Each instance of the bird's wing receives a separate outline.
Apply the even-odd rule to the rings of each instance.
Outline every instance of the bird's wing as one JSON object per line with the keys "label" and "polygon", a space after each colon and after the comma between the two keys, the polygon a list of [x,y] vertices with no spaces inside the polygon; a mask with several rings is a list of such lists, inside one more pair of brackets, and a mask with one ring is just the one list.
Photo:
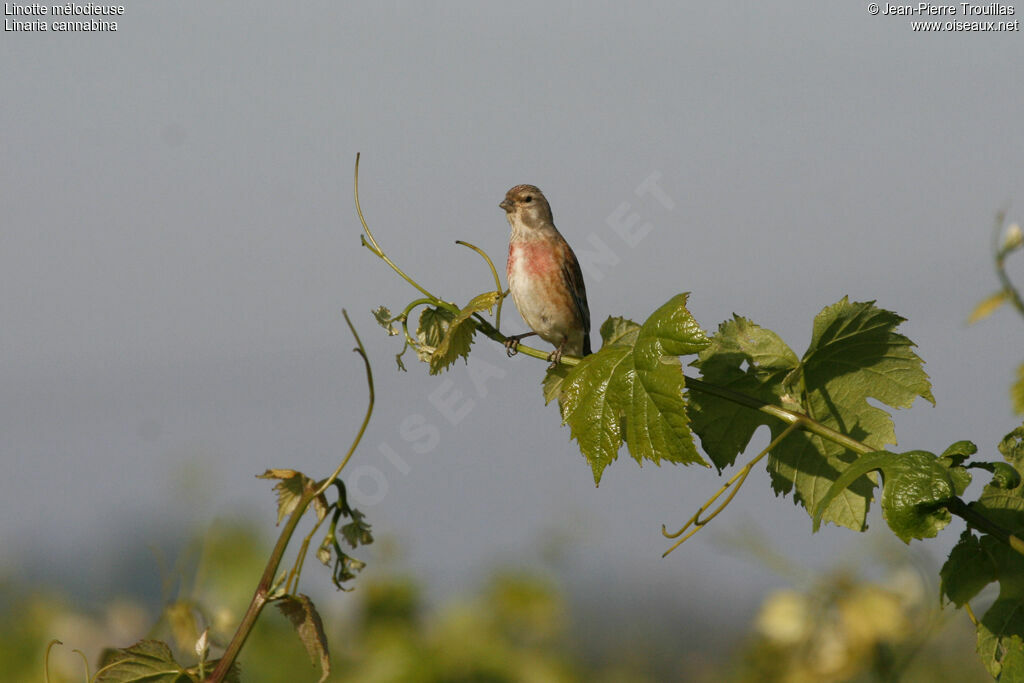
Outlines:
{"label": "bird's wing", "polygon": [[591,353],[589,336],[590,330],[590,314],[582,272],[575,254],[569,246],[565,243],[566,256],[562,270],[562,274],[573,301],[574,306],[581,323],[584,333],[584,355]]}

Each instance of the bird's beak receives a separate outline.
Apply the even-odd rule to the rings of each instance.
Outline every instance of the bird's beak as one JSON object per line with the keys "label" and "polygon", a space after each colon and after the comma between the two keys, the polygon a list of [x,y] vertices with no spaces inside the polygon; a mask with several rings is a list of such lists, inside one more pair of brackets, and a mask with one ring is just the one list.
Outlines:
{"label": "bird's beak", "polygon": [[499,203],[499,206],[507,212],[511,212],[513,207],[512,202],[506,199]]}

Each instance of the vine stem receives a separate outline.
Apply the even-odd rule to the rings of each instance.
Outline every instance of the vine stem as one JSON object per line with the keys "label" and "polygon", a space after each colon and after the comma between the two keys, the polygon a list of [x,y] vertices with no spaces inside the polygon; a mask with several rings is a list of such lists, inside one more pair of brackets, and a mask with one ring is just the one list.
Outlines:
{"label": "vine stem", "polygon": [[[55,645],[63,645],[63,642],[57,639],[54,639],[49,642],[45,651],[44,664],[44,679],[45,683],[50,683],[49,666],[49,660],[51,651]],[[88,660],[84,653],[79,649],[75,648],[72,652],[79,655],[83,662],[87,681],[93,680],[90,674],[90,669]]]}
{"label": "vine stem", "polygon": [[[476,321],[478,330],[487,337],[504,345],[508,338],[479,314],[474,314],[474,320]],[[543,361],[550,362],[551,358],[551,352],[538,349],[520,344],[517,348],[517,353],[529,356]],[[580,364],[582,358],[571,356],[562,356],[558,363],[562,365],[573,366]]]}
{"label": "vine stem", "polygon": [[765,413],[781,420],[791,425],[798,425],[800,429],[813,433],[862,455],[876,450],[859,441],[824,425],[805,414],[789,410],[773,404],[700,380],[686,376],[685,381],[687,388],[698,390]]}
{"label": "vine stem", "polygon": [[308,553],[308,548],[313,537],[319,530],[323,523],[327,518],[326,514],[324,517],[318,519],[314,526],[304,538],[296,555],[296,559],[292,569],[288,576],[284,590],[286,594],[292,595],[298,590],[298,580],[301,574],[305,559]]}
{"label": "vine stem", "polygon": [[987,533],[1008,545],[1017,552],[1024,555],[1024,540],[1000,526],[977,511],[958,497],[954,497],[946,506],[951,513],[961,517],[971,526],[983,533]]}
{"label": "vine stem", "polygon": [[206,680],[210,683],[221,683],[237,658],[259,615],[268,601],[277,570],[290,540],[306,508],[313,498],[307,489],[301,498],[296,508],[289,516],[276,543],[248,607],[231,641],[214,670]]}
{"label": "vine stem", "polygon": [[332,475],[320,485],[306,486],[295,508],[288,517],[276,542],[248,607],[233,637],[214,670],[207,679],[207,683],[221,683],[234,663],[262,610],[269,601],[276,574],[292,536],[310,503],[323,493],[338,476],[351,457],[362,438],[368,424],[374,405],[374,390],[372,372],[366,351],[346,312],[342,310],[343,316],[357,343],[356,351],[361,357],[365,367],[369,391],[369,405],[363,422],[347,453]]}
{"label": "vine stem", "polygon": [[[667,533],[666,527],[662,524],[662,534],[668,538],[679,538],[692,524],[694,528],[663,553],[662,557],[665,557],[698,532],[728,506],[739,491],[753,467],[768,454],[787,436],[799,426],[799,422],[792,422],[756,456],[727,481],[716,493],[707,500],[679,531],[671,534]],[[736,483],[729,496],[710,514],[704,520],[700,520],[700,515],[706,511],[723,493]]]}
{"label": "vine stem", "polygon": [[329,486],[333,484],[349,461],[362,438],[369,423],[374,408],[375,398],[375,392],[372,371],[367,354],[355,328],[348,316],[347,312],[343,308],[342,312],[345,320],[358,346],[352,350],[360,355],[364,364],[369,397],[367,410],[359,430],[346,454],[336,469],[317,489],[313,497],[323,494]]}

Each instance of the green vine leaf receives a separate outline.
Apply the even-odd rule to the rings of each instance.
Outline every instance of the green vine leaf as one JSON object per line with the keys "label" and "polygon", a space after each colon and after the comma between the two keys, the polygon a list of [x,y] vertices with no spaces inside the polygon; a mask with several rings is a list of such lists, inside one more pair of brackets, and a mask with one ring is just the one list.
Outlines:
{"label": "green vine leaf", "polygon": [[546,406],[553,400],[557,400],[561,396],[562,390],[562,383],[569,373],[570,368],[560,364],[554,368],[548,369],[542,382],[542,389]]}
{"label": "green vine leaf", "polygon": [[1024,424],[1012,431],[1003,438],[998,446],[999,451],[1009,463],[1019,469],[1024,468]]}
{"label": "green vine leaf", "polygon": [[[307,491],[311,492],[316,489],[316,483],[311,479],[302,473],[291,469],[269,469],[256,477],[264,479],[276,479],[281,480],[273,487],[277,493],[278,509],[278,524],[296,509]],[[314,507],[318,520],[322,520],[326,515],[329,507],[322,493],[313,500]]]}
{"label": "green vine leaf", "polygon": [[[822,424],[880,450],[897,442],[890,414],[868,402],[869,397],[895,408],[908,408],[918,396],[934,403],[922,361],[912,350],[913,342],[894,331],[904,319],[892,312],[877,308],[873,302],[852,303],[845,298],[816,315],[809,347],[800,360],[775,334],[737,316],[723,325],[696,363],[704,380],[804,413]],[[770,454],[768,467],[776,493],[794,493],[794,501],[814,511],[839,477],[858,456],[844,447],[807,432],[796,432],[779,443]],[[720,398],[703,395],[692,397],[694,427],[717,467],[727,466],[744,450],[757,427],[766,423],[777,438],[787,426],[759,412],[742,409]],[[863,530],[875,483],[871,474],[864,474],[833,497],[820,519],[857,530]]]}
{"label": "green vine leaf", "polygon": [[989,673],[1001,683],[1024,683],[1024,638],[1017,634],[1024,630],[1024,622],[1018,602],[1004,602],[998,599],[985,615],[978,632],[978,652]]}
{"label": "green vine leaf", "polygon": [[706,464],[694,446],[687,417],[684,378],[678,356],[699,352],[709,342],[685,306],[687,293],[672,298],[641,325],[619,318],[609,319],[602,327],[603,347],[570,369],[560,381],[550,373],[545,383],[545,393],[550,398],[558,397],[563,420],[592,468],[595,483],[599,483],[604,469],[615,459],[624,440],[631,454],[640,464],[644,461]]}
{"label": "green vine leaf", "polygon": [[[874,302],[849,303],[845,296],[840,302],[823,310],[815,319],[811,344],[803,359],[808,374],[821,375],[820,381],[812,384],[823,384],[849,373],[858,375],[846,390],[854,392],[856,400],[863,400],[870,396],[896,408],[909,408],[918,395],[934,404],[927,374],[922,370],[923,361],[911,349],[916,345],[904,336],[894,331],[905,319],[895,313],[874,307]],[[882,410],[871,414],[876,420],[887,425],[892,436],[891,422]]]}
{"label": "green vine leaf", "polygon": [[[701,351],[692,365],[699,368],[705,381],[775,404],[781,404],[791,388],[786,385],[786,378],[799,367],[799,358],[774,332],[758,326],[745,318],[734,315],[733,319],[722,323],[707,347]],[[767,421],[762,413],[711,394],[695,393],[691,395],[690,412],[694,430],[700,437],[703,448],[719,471],[733,464],[738,455],[744,451],[757,428]]]}
{"label": "green vine leaf", "polygon": [[444,338],[431,358],[430,365],[431,374],[437,374],[451,366],[459,356],[467,359],[476,325],[468,319],[475,313],[489,310],[497,304],[501,297],[499,292],[491,291],[477,295],[452,319]]}
{"label": "green vine leaf", "polygon": [[309,597],[303,594],[285,596],[279,600],[277,604],[282,613],[290,620],[307,651],[314,666],[319,665],[321,672],[320,683],[328,679],[330,672],[330,659],[328,649],[328,645],[321,618]]}
{"label": "green vine leaf", "polygon": [[951,466],[959,466],[971,456],[977,453],[978,449],[976,445],[970,441],[963,440],[956,442],[943,451],[939,457],[944,460]]}
{"label": "green vine leaf", "polygon": [[[951,552],[941,571],[943,595],[959,607],[973,598],[990,582],[999,582],[999,596],[979,621],[977,632],[979,655],[991,675],[999,680],[1019,680],[1024,670],[1024,556],[1003,542],[987,534],[977,535],[968,528]],[[1022,449],[1024,445],[1024,425],[1005,436],[998,448],[1010,464],[995,463],[1016,469],[1017,476],[1008,478],[997,471],[992,483],[986,485],[978,500],[970,504],[971,508],[1001,527],[1018,536],[1024,535],[1024,488],[1020,475]]]}
{"label": "green vine leaf", "polygon": [[632,339],[634,333],[639,330],[640,325],[631,320],[621,317],[609,317],[602,325],[600,329],[600,334],[602,338],[602,346],[606,344],[625,343],[630,343],[627,338]]}
{"label": "green vine leaf", "polygon": [[1006,546],[987,536],[982,539],[985,552],[1000,585],[1000,591],[998,597],[981,619],[978,626],[978,652],[989,673],[1000,680],[1014,680],[1006,675],[1020,675],[1024,669],[1017,668],[1010,663],[1020,662],[1024,651],[1021,646],[1024,641],[1024,558]]}
{"label": "green vine leaf", "polygon": [[883,474],[883,490],[881,503],[884,518],[896,536],[907,543],[913,538],[921,539],[933,537],[951,521],[951,513],[944,507],[956,494],[956,485],[946,463],[933,454],[925,451],[913,451],[902,453],[881,451],[863,455],[844,470],[814,510],[814,530],[819,528],[824,511],[844,489],[869,471],[880,470]]}
{"label": "green vine leaf", "polygon": [[[1024,534],[1024,488],[1018,477],[1018,485],[1012,489],[1005,488],[998,482],[987,484],[980,498],[970,505],[989,519],[1013,533],[1019,535]],[[1020,559],[1024,563],[1024,557],[1013,551]],[[1024,564],[1022,564],[1022,571],[1024,571]]]}
{"label": "green vine leaf", "polygon": [[1022,480],[1020,472],[1009,463],[991,463],[991,469],[993,476],[990,485],[995,488],[1006,489],[1014,489],[1020,486]]}
{"label": "green vine leaf", "polygon": [[417,335],[419,343],[417,353],[421,361],[429,362],[431,376],[447,370],[459,357],[467,359],[476,329],[475,323],[470,319],[472,315],[493,308],[501,298],[500,292],[492,291],[475,296],[457,315],[441,307],[428,307],[421,313]]}
{"label": "green vine leaf", "polygon": [[198,679],[188,674],[184,668],[175,661],[168,645],[160,641],[150,640],[143,640],[127,648],[107,651],[104,655],[100,669],[93,680],[97,683],[176,683],[189,683]]}
{"label": "green vine leaf", "polygon": [[[996,600],[981,618],[977,630],[979,655],[991,675],[1000,680],[1012,680],[1008,675],[1019,675],[1024,669],[1016,669],[1011,663],[1020,660],[1024,638],[1024,557],[990,536],[986,535],[980,539],[978,557],[972,558],[975,565],[982,565],[1001,586]],[[953,572],[964,566],[962,562],[954,564],[954,553],[964,545],[961,539],[943,569]],[[1021,533],[1024,529],[1019,523],[1024,507],[1019,505],[1021,496],[1017,494],[1018,509],[1016,533]],[[952,600],[957,594],[953,592],[957,584],[950,586],[944,582],[944,588],[951,588],[947,594]],[[984,575],[979,572],[975,577],[976,585],[980,583]]]}
{"label": "green vine leaf", "polygon": [[[894,331],[905,319],[892,312],[875,307],[873,302],[851,303],[845,297],[839,302],[826,308],[815,317],[811,343],[801,363],[807,412],[813,419],[879,450],[896,443],[894,425],[889,413],[867,402],[871,397],[894,408],[908,408],[919,395],[934,404],[928,378],[922,367],[923,362],[912,350],[913,342]],[[815,509],[836,478],[856,456],[845,448],[813,436],[814,455],[807,448],[790,450],[790,442],[783,442],[769,462],[773,486],[780,493],[793,489],[809,510]],[[827,521],[859,530],[864,528],[873,482],[865,477],[841,493],[823,515]]]}
{"label": "green vine leaf", "polygon": [[394,336],[400,333],[394,326],[394,320],[389,309],[384,306],[380,306],[372,311],[376,321],[380,326],[386,330],[389,336]]}
{"label": "green vine leaf", "polygon": [[[635,343],[635,334],[639,329],[640,325],[630,320],[620,317],[610,317],[601,325],[600,334],[602,338],[602,348],[611,344],[624,343],[628,345]],[[546,405],[560,397],[561,393],[562,382],[569,373],[571,368],[560,364],[548,370],[542,383],[542,387]]]}
{"label": "green vine leaf", "polygon": [[991,543],[998,543],[989,536],[978,538],[969,530],[965,530],[940,571],[941,586],[940,593],[959,608],[965,604],[980,592],[986,585],[997,580],[996,569],[990,559]]}
{"label": "green vine leaf", "polygon": [[438,307],[427,307],[421,312],[416,333],[418,343],[415,350],[420,361],[429,363],[434,352],[443,340],[454,317],[453,313],[446,309]]}

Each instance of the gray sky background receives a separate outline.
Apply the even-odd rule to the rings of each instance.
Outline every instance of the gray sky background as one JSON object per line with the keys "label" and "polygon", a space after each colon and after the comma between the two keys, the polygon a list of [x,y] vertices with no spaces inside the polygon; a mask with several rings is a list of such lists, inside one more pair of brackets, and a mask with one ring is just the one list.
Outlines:
{"label": "gray sky background", "polygon": [[[677,291],[691,291],[691,309],[707,331],[736,311],[775,331],[802,353],[816,312],[845,295],[898,311],[927,364],[938,406],[921,403],[895,416],[902,447],[940,450],[957,439],[974,439],[986,454],[1014,424],[1006,390],[1024,349],[1021,321],[1006,312],[970,329],[963,324],[975,302],[997,288],[989,257],[993,215],[1008,206],[1011,220],[1024,219],[1024,52],[1021,33],[914,33],[906,17],[870,16],[866,3],[446,3],[224,3],[129,3],[116,34],[5,33],[0,40],[0,194],[4,214],[0,230],[0,420],[2,573],[87,584],[99,600],[122,587],[104,583],[110,550],[141,572],[158,572],[150,546],[164,546],[189,525],[245,515],[268,530],[275,519],[270,485],[251,476],[271,466],[294,467],[323,477],[346,449],[365,410],[364,374],[339,311],[347,306],[369,349],[377,378],[378,410],[351,467],[380,472],[386,489],[365,509],[378,535],[398,541],[402,561],[444,598],[496,566],[541,566],[543,550],[561,539],[559,566],[574,590],[594,590],[624,605],[686,609],[698,603],[751,612],[763,590],[783,580],[715,542],[755,519],[764,542],[804,567],[831,567],[889,534],[876,510],[868,538],[831,527],[812,537],[806,513],[772,494],[761,467],[728,513],[665,561],[659,524],[678,525],[721,483],[714,473],[697,468],[636,466],[623,452],[595,490],[589,468],[539,391],[544,365],[480,340],[471,362],[438,379],[407,355],[408,373],[395,372],[396,338],[387,338],[368,314],[377,304],[399,309],[416,293],[361,246],[350,186],[355,152],[362,152],[361,202],[367,218],[388,254],[431,289],[461,303],[492,285],[482,261],[453,241],[471,240],[503,264],[509,227],[497,204],[510,186],[528,181],[545,189],[560,229],[580,253],[603,240],[619,260],[586,273],[592,315],[644,318]],[[624,202],[653,228],[637,245],[626,245],[607,221]],[[399,431],[408,418],[437,428],[437,446],[418,453]],[[429,397],[436,390],[461,392],[469,413],[454,426]],[[674,208],[633,191],[654,172]],[[926,549],[940,561],[961,528],[955,524]],[[477,389],[470,371],[504,373]]]}

